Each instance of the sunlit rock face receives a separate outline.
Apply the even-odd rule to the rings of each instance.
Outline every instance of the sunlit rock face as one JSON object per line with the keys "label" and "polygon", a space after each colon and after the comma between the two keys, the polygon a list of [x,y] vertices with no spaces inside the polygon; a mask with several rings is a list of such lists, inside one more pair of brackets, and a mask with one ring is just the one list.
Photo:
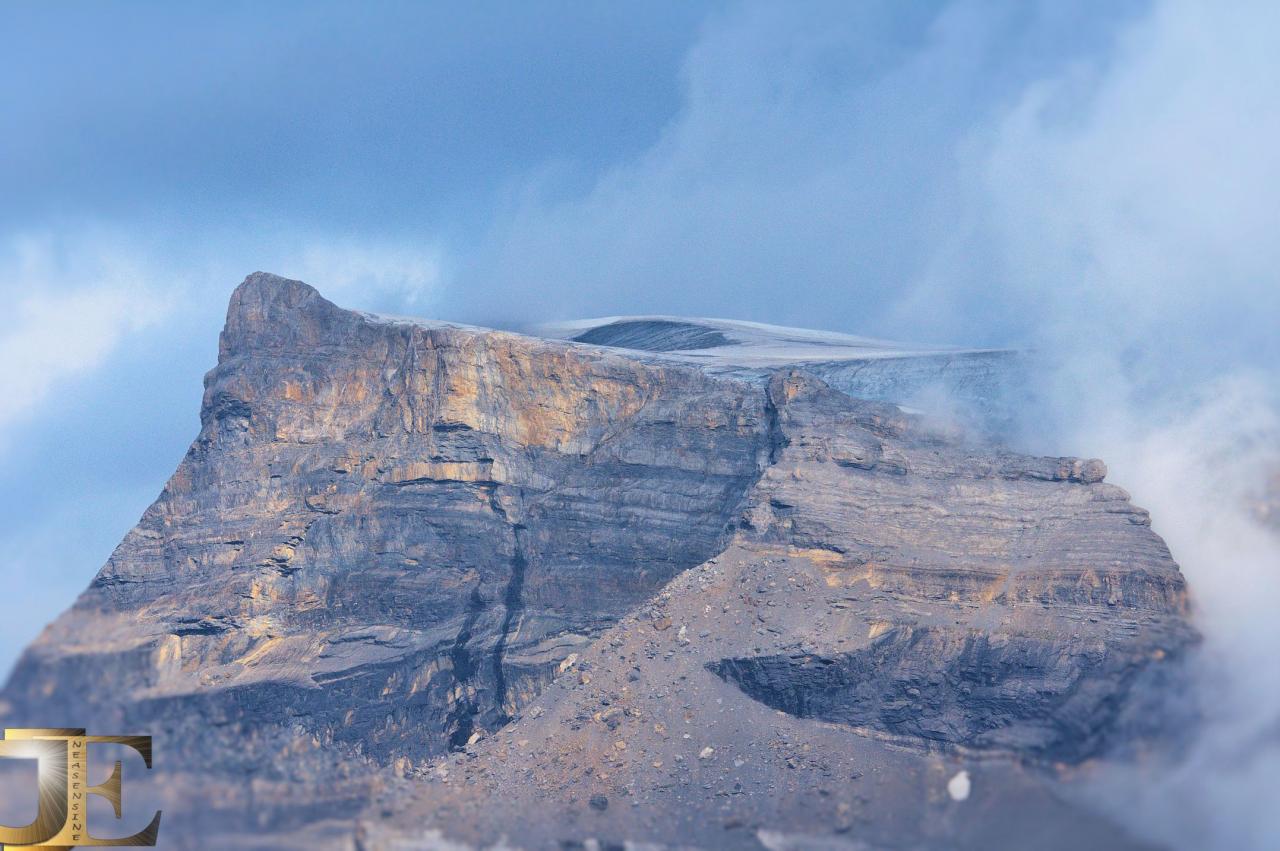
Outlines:
{"label": "sunlit rock face", "polygon": [[[349,847],[355,819],[387,776],[420,776],[448,753],[467,748],[488,771],[486,792],[510,803],[487,818],[514,825],[548,795],[572,810],[580,771],[607,748],[614,782],[652,790],[651,820],[611,823],[620,839],[662,838],[663,807],[718,808],[712,793],[670,797],[672,777],[639,757],[666,737],[636,720],[671,710],[662,696],[699,682],[748,718],[784,713],[793,723],[843,731],[822,745],[889,740],[911,749],[967,748],[1032,760],[1078,760],[1143,731],[1131,724],[1130,696],[1190,643],[1183,582],[1164,545],[1096,460],[1031,458],[975,446],[958,433],[885,404],[855,400],[808,371],[754,361],[746,371],[687,355],[717,340],[682,327],[623,328],[634,351],[580,337],[575,342],[342,311],[303,283],[256,273],[233,293],[216,366],[207,376],[200,433],[173,477],[80,599],[25,652],[0,701],[5,726],[84,727],[154,735],[171,847],[202,847],[203,832],[272,832],[281,847]],[[593,733],[602,697],[620,707],[635,699],[633,749]],[[534,846],[575,839],[574,829],[548,816]],[[717,560],[734,565],[731,579],[694,586],[690,578]],[[772,812],[780,824],[814,816],[796,801]],[[692,699],[666,727],[712,711]],[[736,740],[769,734],[765,721],[737,730]],[[399,787],[405,814],[425,805]],[[643,348],[660,344],[685,353],[676,359]],[[503,744],[514,733],[528,745],[516,751]],[[794,581],[771,575],[785,563]]]}

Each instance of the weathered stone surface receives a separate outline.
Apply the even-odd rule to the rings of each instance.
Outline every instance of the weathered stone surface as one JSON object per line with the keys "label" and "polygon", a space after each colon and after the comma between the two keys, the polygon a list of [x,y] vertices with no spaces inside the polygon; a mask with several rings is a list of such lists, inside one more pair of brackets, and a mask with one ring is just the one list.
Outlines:
{"label": "weathered stone surface", "polygon": [[[1015,760],[1078,760],[1141,731],[1126,708],[1137,685],[1158,677],[1193,637],[1185,622],[1185,588],[1167,549],[1097,461],[1030,458],[969,445],[958,434],[889,405],[854,400],[807,373],[788,368],[740,378],[694,362],[445,324],[386,319],[338,309],[305,284],[258,273],[233,294],[216,368],[207,375],[200,434],[172,479],[85,593],[23,656],[0,700],[6,726],[78,726],[155,735],[169,847],[207,847],[207,830],[237,847],[349,847],[352,820],[392,775],[438,779],[461,758],[471,785],[399,780],[364,815],[367,847],[426,847],[424,829],[483,843],[519,832],[531,847],[608,834],[619,840],[724,843],[723,818],[786,830],[846,828],[872,797],[826,778],[874,762],[897,778],[876,794],[886,813],[875,830],[929,823],[908,803],[889,811],[888,802],[932,782],[932,754],[991,753]],[[734,754],[751,752],[747,780],[734,781]],[[1046,792],[1028,811],[1064,815]],[[812,783],[839,788],[815,803]]]}
{"label": "weathered stone surface", "polygon": [[[478,744],[471,761],[427,767],[399,792],[391,822],[368,818],[362,828],[369,851],[430,846],[415,839],[433,828],[481,847],[517,832],[530,847],[552,847],[593,837],[606,844],[641,839],[669,847],[866,847],[840,838],[854,836],[873,847],[1003,848],[1016,840],[1044,848],[1135,848],[1120,829],[1064,803],[1046,766],[1102,754],[1110,744],[1152,734],[1151,717],[1127,711],[1135,690],[1157,688],[1189,641],[1184,584],[1163,543],[1120,489],[1100,481],[1100,463],[977,452],[893,406],[850,399],[803,372],[785,371],[770,380],[767,399],[773,425],[770,462],[743,507],[743,519],[727,550],[685,574],[582,652],[575,663],[589,678],[562,677],[502,734]],[[947,781],[966,765],[977,779],[975,801],[960,808],[945,792]],[[590,815],[582,803],[593,794],[636,804]]]}

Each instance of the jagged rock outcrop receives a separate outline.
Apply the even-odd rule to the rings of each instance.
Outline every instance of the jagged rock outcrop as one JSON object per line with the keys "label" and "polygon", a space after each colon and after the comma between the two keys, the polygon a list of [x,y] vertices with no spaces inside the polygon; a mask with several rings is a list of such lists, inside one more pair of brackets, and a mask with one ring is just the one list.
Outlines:
{"label": "jagged rock outcrop", "polygon": [[[540,847],[607,833],[619,840],[677,842],[715,822],[727,803],[791,827],[817,818],[790,763],[752,762],[753,781],[717,799],[732,770],[693,751],[678,730],[722,723],[726,706],[738,712],[721,748],[771,741],[773,723],[822,746],[832,764],[879,759],[904,778],[922,776],[921,754],[984,752],[1018,760],[1077,761],[1141,730],[1128,707],[1136,685],[1158,678],[1191,640],[1183,582],[1166,548],[1097,461],[1031,458],[967,445],[959,435],[886,404],[853,400],[809,373],[789,368],[743,378],[693,362],[439,323],[394,320],[339,309],[303,283],[257,273],[233,294],[216,367],[207,375],[200,434],[167,486],[80,599],[24,653],[0,700],[6,726],[71,726],[154,735],[169,847],[207,847],[209,829],[231,847],[347,847],[354,818],[391,776],[436,777],[455,752],[481,770],[469,792],[438,783],[390,784],[392,806],[367,811],[368,844],[414,842],[428,826],[491,842],[543,808],[526,841]],[[831,797],[832,830],[865,804]],[[635,807],[590,806],[591,795],[642,802]],[[477,790],[506,804],[481,810]],[[605,816],[579,827],[580,809]],[[765,808],[757,798],[791,787]]]}

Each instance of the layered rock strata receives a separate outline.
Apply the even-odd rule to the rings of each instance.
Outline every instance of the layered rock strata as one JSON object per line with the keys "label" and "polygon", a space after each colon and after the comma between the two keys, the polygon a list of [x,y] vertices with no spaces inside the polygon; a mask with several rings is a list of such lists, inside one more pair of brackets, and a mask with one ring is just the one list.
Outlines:
{"label": "layered rock strata", "polygon": [[[467,749],[491,769],[488,791],[511,805],[436,826],[485,842],[548,796],[569,813],[625,784],[644,818],[605,822],[619,840],[679,842],[667,809],[692,800],[689,819],[711,819],[722,803],[710,792],[670,797],[683,781],[651,766],[695,759],[676,726],[731,704],[758,722],[780,712],[796,730],[820,723],[831,748],[905,747],[912,753],[991,753],[1019,760],[1076,762],[1141,733],[1130,699],[1190,643],[1184,584],[1165,546],[1096,460],[1030,458],[981,447],[893,405],[855,400],[803,370],[774,369],[765,380],[594,345],[342,311],[303,283],[256,273],[233,293],[216,368],[207,375],[200,433],[170,481],[80,599],[26,651],[0,699],[4,725],[81,727],[154,735],[170,847],[201,847],[209,829],[234,837],[237,847],[348,847],[355,819],[387,777],[430,777]],[[582,839],[575,816],[528,837],[537,847]],[[394,784],[395,812],[420,813],[419,783]],[[617,724],[600,727],[581,702],[603,698]],[[634,722],[650,736],[616,749],[616,727]],[[814,816],[795,802],[773,812],[780,825]],[[412,841],[428,819],[415,817],[386,842]],[[733,735],[770,741],[767,726],[744,725]],[[525,724],[527,751],[507,747]]]}

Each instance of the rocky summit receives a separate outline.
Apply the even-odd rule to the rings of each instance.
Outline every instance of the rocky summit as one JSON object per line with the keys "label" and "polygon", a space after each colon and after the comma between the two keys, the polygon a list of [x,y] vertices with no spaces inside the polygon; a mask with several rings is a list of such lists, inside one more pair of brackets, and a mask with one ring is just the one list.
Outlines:
{"label": "rocky summit", "polygon": [[26,650],[0,698],[4,726],[77,727],[155,737],[155,771],[127,764],[129,796],[165,811],[161,847],[392,849],[478,847],[979,848],[1016,834],[1030,847],[1138,847],[1071,790],[1100,758],[1160,742],[1158,700],[1196,636],[1187,623],[1187,589],[1166,547],[1099,460],[1019,456],[915,408],[940,375],[976,410],[990,400],[1012,356],[1003,352],[918,350],[788,329],[668,318],[615,318],[520,334],[340,310],[304,283],[257,273],[233,293],[215,367],[206,377],[200,433],[162,492],[79,599]]}

